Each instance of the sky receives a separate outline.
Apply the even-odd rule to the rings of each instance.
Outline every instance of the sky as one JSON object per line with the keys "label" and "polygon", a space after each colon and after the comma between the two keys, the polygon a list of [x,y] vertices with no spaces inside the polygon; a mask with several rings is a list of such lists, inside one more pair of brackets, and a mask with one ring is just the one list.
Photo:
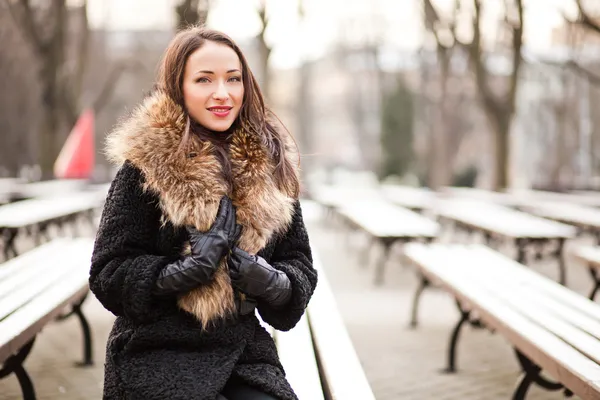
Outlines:
{"label": "sky", "polygon": [[[385,37],[388,45],[401,50],[416,50],[423,42],[423,33],[420,0],[304,0],[305,15],[302,21],[297,14],[298,0],[266,0],[271,23],[267,32],[267,41],[274,46],[272,57],[273,66],[282,68],[293,67],[303,58],[315,58],[326,52],[343,31],[347,40],[360,40],[366,38],[368,31]],[[171,29],[174,21],[173,5],[176,0],[88,0],[90,23],[94,26],[103,26],[109,29]],[[576,10],[573,0],[525,0],[526,15],[525,42],[531,49],[543,51],[549,48],[551,31],[563,21],[562,12],[573,16]],[[261,26],[255,11],[258,0],[213,0],[214,4],[209,17],[209,26],[226,32],[236,40],[241,40],[255,36]],[[494,23],[503,7],[503,0],[485,0],[486,11],[484,27],[492,36]],[[454,0],[433,0],[442,10],[450,8]]]}

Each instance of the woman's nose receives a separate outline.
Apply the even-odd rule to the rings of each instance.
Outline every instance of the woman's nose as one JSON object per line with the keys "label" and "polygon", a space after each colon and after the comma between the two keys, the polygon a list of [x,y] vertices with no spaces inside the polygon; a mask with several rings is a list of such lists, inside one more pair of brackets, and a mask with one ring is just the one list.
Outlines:
{"label": "woman's nose", "polygon": [[217,100],[225,100],[229,98],[228,92],[225,85],[223,83],[219,83],[219,84],[216,90],[213,94],[213,98]]}

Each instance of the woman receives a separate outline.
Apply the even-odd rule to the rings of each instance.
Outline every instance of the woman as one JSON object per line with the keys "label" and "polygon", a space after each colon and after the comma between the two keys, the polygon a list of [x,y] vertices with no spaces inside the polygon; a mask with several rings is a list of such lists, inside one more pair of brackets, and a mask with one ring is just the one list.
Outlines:
{"label": "woman", "polygon": [[255,317],[255,307],[264,321],[279,330],[290,330],[300,320],[318,281],[298,200],[297,157],[288,133],[276,128],[265,108],[261,92],[239,47],[224,34],[201,28],[191,28],[178,34],[167,48],[160,69],[156,90],[108,136],[107,156],[120,166],[109,192],[96,239],[90,275],[90,289],[108,310],[117,316],[107,344],[104,399],[264,399],[292,400],[297,398],[285,378],[273,340]]}

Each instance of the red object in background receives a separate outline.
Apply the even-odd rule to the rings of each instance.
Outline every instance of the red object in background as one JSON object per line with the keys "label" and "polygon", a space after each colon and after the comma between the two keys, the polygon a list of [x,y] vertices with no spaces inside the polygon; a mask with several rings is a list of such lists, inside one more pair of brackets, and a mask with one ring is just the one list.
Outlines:
{"label": "red object in background", "polygon": [[94,130],[94,114],[93,110],[87,110],[82,113],[69,135],[54,165],[54,174],[57,179],[87,179],[91,178],[93,172],[95,159]]}

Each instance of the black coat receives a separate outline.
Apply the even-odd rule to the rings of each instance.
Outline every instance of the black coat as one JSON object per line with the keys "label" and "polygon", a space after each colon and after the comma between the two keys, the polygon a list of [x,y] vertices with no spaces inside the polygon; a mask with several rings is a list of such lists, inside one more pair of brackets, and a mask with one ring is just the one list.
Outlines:
{"label": "black coat", "polygon": [[[180,257],[187,236],[184,229],[175,227],[163,219],[157,195],[142,188],[144,177],[140,170],[130,163],[125,163],[120,169],[111,186],[103,212],[95,244],[90,275],[90,288],[103,305],[117,317],[107,343],[104,395],[104,399],[183,399],[214,400],[230,377],[238,377],[247,383],[283,400],[294,400],[296,396],[287,381],[272,338],[261,325],[254,314],[219,320],[207,330],[203,330],[197,318],[178,307],[176,298],[155,297],[152,293],[153,286],[161,269],[168,263]],[[303,314],[317,284],[317,272],[313,269],[310,246],[299,203],[295,202],[292,224],[284,234],[275,235],[259,253],[274,267],[286,273],[292,284],[292,301],[283,309],[273,309],[259,301],[257,309],[263,320],[278,330],[288,330],[294,327]]]}

